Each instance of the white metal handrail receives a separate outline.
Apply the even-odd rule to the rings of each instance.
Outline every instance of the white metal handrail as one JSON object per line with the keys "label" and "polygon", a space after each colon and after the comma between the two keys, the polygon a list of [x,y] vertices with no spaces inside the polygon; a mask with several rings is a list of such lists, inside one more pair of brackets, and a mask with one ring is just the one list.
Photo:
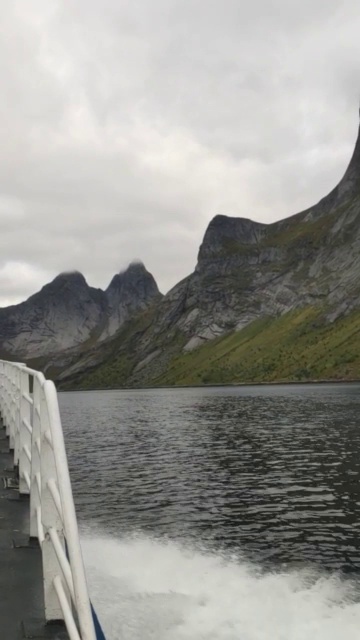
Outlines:
{"label": "white metal handrail", "polygon": [[10,449],[14,449],[14,464],[18,469],[20,494],[28,494],[30,498],[30,537],[37,538],[42,551],[45,611],[46,622],[63,619],[71,640],[96,640],[96,636],[81,550],[59,409],[55,385],[46,379],[42,373],[31,369],[22,363],[12,363],[0,360],[0,411],[9,441]]}

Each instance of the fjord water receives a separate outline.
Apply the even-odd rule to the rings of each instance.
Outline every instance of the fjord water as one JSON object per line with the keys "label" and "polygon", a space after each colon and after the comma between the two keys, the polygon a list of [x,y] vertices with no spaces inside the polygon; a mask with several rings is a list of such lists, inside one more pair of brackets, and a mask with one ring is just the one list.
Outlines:
{"label": "fjord water", "polygon": [[91,595],[109,640],[192,640],[203,638],[218,640],[292,640],[358,638],[360,631],[360,384],[341,384],[81,392],[60,394],[60,407]]}

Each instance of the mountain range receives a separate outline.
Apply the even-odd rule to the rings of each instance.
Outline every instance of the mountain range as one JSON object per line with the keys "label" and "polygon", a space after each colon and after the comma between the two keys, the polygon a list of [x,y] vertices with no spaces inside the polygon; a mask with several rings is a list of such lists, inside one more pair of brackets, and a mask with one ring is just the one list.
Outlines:
{"label": "mountain range", "polygon": [[24,303],[0,310],[0,352],[2,357],[21,359],[42,368],[64,388],[80,388],[180,384],[227,383],[320,379],[352,379],[360,376],[360,131],[353,155],[343,178],[335,188],[317,204],[298,214],[271,224],[258,223],[248,219],[217,215],[209,224],[200,247],[195,271],[162,297],[154,279],[140,263],[132,264],[126,271],[115,276],[106,291],[90,288],[80,273],[62,274]]}
{"label": "mountain range", "polygon": [[114,276],[105,291],[90,287],[81,273],[77,272],[62,273],[23,303],[0,309],[0,329],[1,351],[3,357],[15,357],[30,363],[40,358],[49,358],[73,349],[85,350],[95,343],[101,344],[110,338],[131,318],[162,298],[153,277],[141,263],[133,263],[124,271]]}

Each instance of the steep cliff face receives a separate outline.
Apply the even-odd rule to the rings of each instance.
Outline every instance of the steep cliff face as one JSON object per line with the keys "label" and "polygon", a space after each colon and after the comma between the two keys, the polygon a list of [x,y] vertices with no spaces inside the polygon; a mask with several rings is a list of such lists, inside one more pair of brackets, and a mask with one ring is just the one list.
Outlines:
{"label": "steep cliff face", "polygon": [[81,273],[62,273],[25,302],[11,307],[0,309],[0,351],[4,356],[17,358],[30,362],[35,359],[53,357],[70,349],[89,347],[117,331],[132,315],[144,309],[160,296],[155,280],[142,264],[131,264],[127,270],[115,276],[106,292],[90,287]]}
{"label": "steep cliff face", "polygon": [[186,336],[185,350],[191,350],[206,341],[231,330],[239,330],[255,319],[266,315],[275,316],[306,305],[327,304],[329,320],[360,305],[360,136],[349,167],[339,185],[326,197],[313,207],[290,218],[268,225],[249,220],[218,215],[210,222],[199,251],[196,270],[162,299],[156,323],[156,331],[161,333],[175,326]]}
{"label": "steep cliff face", "polygon": [[[210,223],[200,248],[195,271],[172,289],[159,303],[150,323],[141,329],[131,350],[131,363],[121,375],[121,383],[141,384],[164,379],[165,373],[171,369],[174,359],[182,353],[192,353],[196,348],[233,331],[238,332],[262,318],[277,318],[304,308],[321,309],[323,323],[331,323],[360,308],[360,133],[353,155],[344,177],[333,191],[314,206],[287,219],[268,225],[249,220],[218,215]],[[117,363],[130,356],[126,341],[131,339],[128,334],[119,347],[115,358]],[[94,365],[102,354],[93,354],[88,363]],[[119,370],[114,364],[113,371]],[[113,377],[116,384],[116,372]]]}

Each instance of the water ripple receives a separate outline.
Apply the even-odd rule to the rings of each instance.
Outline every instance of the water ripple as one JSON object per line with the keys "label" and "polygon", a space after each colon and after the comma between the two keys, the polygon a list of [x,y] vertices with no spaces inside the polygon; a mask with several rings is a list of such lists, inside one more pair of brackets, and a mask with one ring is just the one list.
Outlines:
{"label": "water ripple", "polygon": [[75,497],[81,523],[94,521],[110,533],[130,534],[138,531],[155,536],[188,540],[241,552],[258,563],[284,564],[311,562],[326,568],[358,572],[360,568],[360,550],[358,544],[360,516],[360,426],[359,422],[360,385],[307,385],[301,386],[127,391],[61,394],[60,398]]}

